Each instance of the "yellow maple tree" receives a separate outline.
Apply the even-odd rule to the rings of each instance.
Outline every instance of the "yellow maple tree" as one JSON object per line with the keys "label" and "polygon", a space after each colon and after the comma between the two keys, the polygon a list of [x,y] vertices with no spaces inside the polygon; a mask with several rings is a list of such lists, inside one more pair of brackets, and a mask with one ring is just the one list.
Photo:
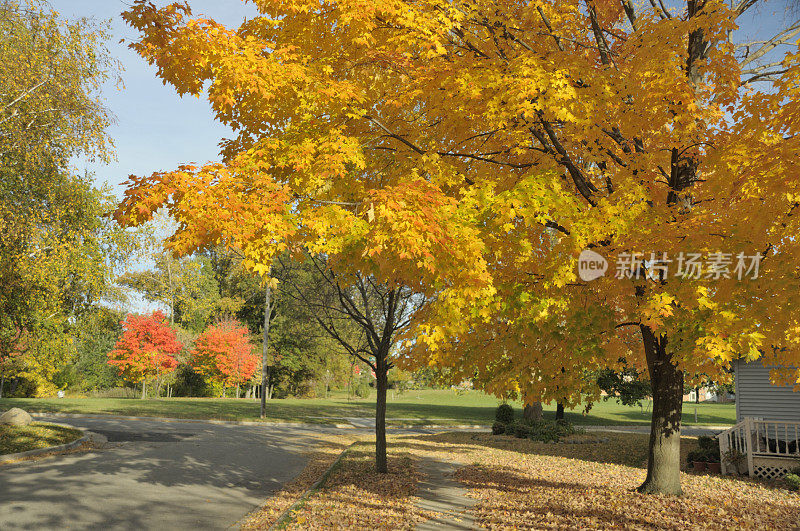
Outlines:
{"label": "yellow maple tree", "polygon": [[[684,379],[721,375],[738,356],[791,366],[798,364],[796,307],[798,242],[797,115],[800,56],[793,52],[756,67],[765,54],[799,34],[796,23],[762,46],[738,52],[730,37],[738,17],[755,3],[747,0],[733,8],[718,0],[693,0],[676,7],[593,0],[539,1],[343,0],[257,0],[260,15],[234,29],[194,16],[184,3],[161,8],[139,0],[123,15],[142,37],[131,45],[181,94],[206,95],[219,120],[233,128],[237,136],[222,142],[222,162],[132,178],[117,219],[129,224],[145,222],[157,208],[166,207],[180,224],[170,243],[179,254],[219,242],[241,248],[253,269],[266,273],[276,253],[301,247],[328,254],[336,267],[370,272],[386,282],[401,282],[431,296],[432,303],[418,317],[407,355],[415,363],[447,366],[470,375],[496,395],[516,391],[531,399],[575,401],[586,369],[617,366],[619,358],[649,373],[654,395],[648,474],[641,492],[679,493],[679,435]],[[588,282],[578,280],[578,255],[589,248],[613,264],[607,276]]]}

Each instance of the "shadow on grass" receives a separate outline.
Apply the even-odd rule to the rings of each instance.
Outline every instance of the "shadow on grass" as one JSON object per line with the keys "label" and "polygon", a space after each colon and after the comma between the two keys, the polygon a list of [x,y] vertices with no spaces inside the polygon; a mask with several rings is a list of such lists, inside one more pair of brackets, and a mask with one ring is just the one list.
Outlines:
{"label": "shadow on grass", "polygon": [[[487,449],[501,450],[526,455],[537,455],[567,458],[606,464],[616,464],[645,469],[649,437],[647,434],[622,433],[611,433],[593,434],[608,440],[604,442],[582,444],[554,443],[544,443],[502,435],[496,436],[482,433],[446,432],[432,435],[411,435],[398,437],[398,443],[413,450],[444,452],[454,455],[463,455]],[[687,453],[698,446],[694,437],[682,437],[681,453],[682,457],[681,462],[685,463]]]}
{"label": "shadow on grass", "polygon": [[[244,420],[259,420],[260,406],[257,401],[241,399],[202,399],[188,398],[154,399],[92,398],[78,399],[7,399],[0,399],[0,411],[16,406],[33,412],[87,414],[110,414],[126,416],[153,416],[195,419]],[[375,402],[368,400],[326,399],[288,400],[275,399],[268,402],[266,421],[321,423],[330,423],[333,419],[345,417],[373,417]],[[433,424],[439,419],[450,422],[488,425],[494,421],[495,406],[396,401],[387,403],[388,419],[410,419]],[[572,411],[566,412],[566,419],[577,425],[648,425],[651,413],[633,407],[624,408],[602,403],[585,415]],[[731,424],[735,411],[733,407],[699,405],[699,422],[709,424]],[[683,417],[684,422],[693,422],[692,405],[687,405]],[[545,418],[554,418],[554,412],[546,411]]]}

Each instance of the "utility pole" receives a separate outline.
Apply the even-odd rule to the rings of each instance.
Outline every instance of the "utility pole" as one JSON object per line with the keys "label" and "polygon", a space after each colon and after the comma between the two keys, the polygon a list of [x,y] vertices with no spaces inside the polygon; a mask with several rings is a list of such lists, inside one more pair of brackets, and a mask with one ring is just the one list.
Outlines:
{"label": "utility pole", "polygon": [[261,407],[260,416],[262,419],[266,417],[266,405],[269,373],[268,346],[270,322],[272,306],[271,295],[271,288],[268,283],[265,290],[264,320],[263,333],[262,364],[262,371],[261,394],[260,398],[261,402]]}

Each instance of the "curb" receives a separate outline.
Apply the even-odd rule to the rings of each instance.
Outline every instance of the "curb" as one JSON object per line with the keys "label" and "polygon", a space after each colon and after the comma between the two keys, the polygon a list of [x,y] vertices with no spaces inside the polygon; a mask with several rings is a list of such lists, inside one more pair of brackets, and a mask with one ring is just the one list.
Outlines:
{"label": "curb", "polygon": [[[91,414],[33,412],[29,414],[35,418],[49,417],[66,418],[113,419],[184,423],[197,423],[223,425],[234,425],[280,427],[320,428],[321,427],[357,430],[361,429],[374,430],[373,426],[365,427],[355,426],[349,423],[309,423],[250,421],[207,419],[198,419],[140,416],[102,415]],[[472,429],[488,430],[492,426],[464,425],[426,425],[404,424],[402,425],[387,425],[387,430],[404,429],[439,429],[443,430]]]}
{"label": "curb", "polygon": [[346,448],[342,452],[314,484],[308,489],[289,507],[288,507],[268,529],[268,531],[275,531],[284,528],[289,522],[292,516],[293,511],[297,510],[301,506],[315,493],[320,489],[329,478],[342,459],[358,441],[352,443]]}
{"label": "curb", "polygon": [[[59,453],[74,449],[91,440],[92,434],[85,430],[81,430],[85,434],[81,437],[72,442],[45,448],[41,448],[13,454],[8,454],[0,456],[0,464],[4,464],[26,458],[49,453]],[[57,426],[68,427],[74,429],[80,429],[73,426],[67,426],[59,424],[53,424]]]}
{"label": "curb", "polygon": [[182,423],[194,423],[226,425],[268,426],[277,427],[294,427],[317,428],[321,427],[354,428],[351,424],[321,424],[282,422],[242,421],[230,420],[206,419],[171,418],[167,417],[134,416],[104,415],[32,412],[31,416],[37,418],[47,417],[70,418],[109,419],[150,421]]}

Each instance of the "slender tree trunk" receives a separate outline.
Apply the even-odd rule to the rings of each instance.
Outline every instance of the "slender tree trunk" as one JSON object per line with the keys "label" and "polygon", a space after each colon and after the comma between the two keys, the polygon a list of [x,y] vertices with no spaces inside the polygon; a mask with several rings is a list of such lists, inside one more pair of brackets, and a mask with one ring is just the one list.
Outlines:
{"label": "slender tree trunk", "polygon": [[0,378],[0,398],[2,398],[3,394],[3,389],[5,381],[5,377],[4,376]]}
{"label": "slender tree trunk", "polygon": [[240,386],[237,382],[236,391],[236,398],[239,399],[240,397]]}
{"label": "slender tree trunk", "polygon": [[263,331],[262,366],[261,401],[261,405],[260,416],[262,419],[266,417],[266,404],[268,387],[269,373],[268,353],[269,339],[269,331],[272,307],[271,294],[271,287],[268,285],[265,290],[264,320]]}
{"label": "slender tree trunk", "polygon": [[559,402],[557,403],[556,412],[556,420],[563,420],[564,418],[565,409],[563,403]]}
{"label": "slender tree trunk", "polygon": [[144,379],[142,382],[142,397],[140,398],[145,399],[146,397],[146,382]]}
{"label": "slender tree trunk", "polygon": [[683,373],[676,366],[667,350],[667,336],[656,336],[650,327],[641,324],[641,329],[653,393],[653,406],[648,454],[648,467],[646,481],[638,488],[639,492],[646,493],[679,495],[682,493],[680,483],[680,439],[683,387]]}
{"label": "slender tree trunk", "polygon": [[386,431],[386,398],[388,385],[388,381],[385,356],[381,354],[376,361],[376,387],[377,391],[376,408],[376,471],[379,473],[388,473],[387,456]]}

